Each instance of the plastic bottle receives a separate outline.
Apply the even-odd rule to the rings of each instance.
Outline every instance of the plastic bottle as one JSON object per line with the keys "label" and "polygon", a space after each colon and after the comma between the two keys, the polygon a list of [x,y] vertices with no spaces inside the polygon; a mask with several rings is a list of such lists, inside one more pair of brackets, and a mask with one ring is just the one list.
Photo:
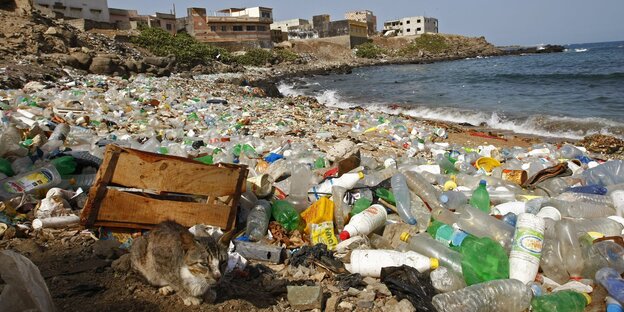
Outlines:
{"label": "plastic bottle", "polygon": [[432,214],[431,213],[422,199],[412,191],[410,191],[411,207],[411,213],[417,221],[417,226],[420,232],[425,231],[429,225],[432,218]]}
{"label": "plastic bottle", "polygon": [[621,217],[624,217],[624,191],[622,190],[616,190],[611,193],[610,196],[613,202],[617,215]]}
{"label": "plastic bottle", "polygon": [[0,199],[9,199],[17,196],[23,193],[31,193],[38,190],[51,188],[59,184],[62,180],[60,175],[52,163],[43,167],[37,168],[25,173],[5,179],[0,182]]}
{"label": "plastic bottle", "polygon": [[606,236],[617,236],[621,235],[624,230],[624,221],[620,217],[614,216],[604,218],[582,219],[574,219],[568,220],[575,225],[577,233],[595,232],[600,233]]}
{"label": "plastic bottle", "polygon": [[407,185],[406,180],[404,175],[400,173],[396,173],[391,179],[391,184],[393,193],[395,197],[396,202],[396,206],[399,214],[403,221],[410,225],[415,225],[417,221],[411,212],[411,203],[410,192]]}
{"label": "plastic bottle", "polygon": [[286,230],[291,231],[299,228],[301,221],[300,215],[289,202],[282,200],[278,200],[273,203],[272,208],[272,214],[273,218],[281,224]]}
{"label": "plastic bottle", "polygon": [[433,297],[432,303],[438,312],[467,311],[485,311],[508,312],[519,312],[527,310],[530,306],[533,295],[531,289],[519,281],[511,279],[496,280],[474,285],[455,291],[437,295]]}
{"label": "plastic bottle", "polygon": [[380,276],[382,268],[387,267],[393,267],[405,265],[416,268],[419,272],[423,272],[438,268],[438,260],[434,258],[430,258],[417,253],[413,251],[402,252],[391,250],[373,250],[357,249],[352,251],[350,258],[351,261],[349,271],[352,273],[358,273],[363,276],[378,277]]}
{"label": "plastic bottle", "polygon": [[610,296],[619,301],[624,303],[624,280],[616,270],[612,268],[606,267],[596,272],[595,278],[597,282],[603,286],[608,292]]}
{"label": "plastic bottle", "polygon": [[360,213],[372,205],[372,201],[370,199],[362,197],[363,198],[360,198],[355,201],[353,209],[349,213],[351,217],[355,215]]}
{"label": "plastic bottle", "polygon": [[81,219],[75,215],[70,215],[68,216],[63,216],[53,217],[41,219],[33,219],[32,224],[33,229],[50,228],[64,228],[73,225],[77,225]]}
{"label": "plastic bottle", "polygon": [[366,186],[373,187],[378,185],[382,182],[390,178],[396,174],[397,173],[397,169],[396,168],[391,166],[391,167],[386,168],[379,171],[376,171],[365,175],[363,182]]}
{"label": "plastic bottle", "polygon": [[593,168],[585,170],[582,175],[585,179],[586,184],[598,184],[608,186],[617,184],[624,183],[624,160],[611,160],[597,166]]}
{"label": "plastic bottle", "polygon": [[406,179],[406,182],[410,190],[417,194],[432,210],[438,208],[443,209],[442,205],[438,201],[439,194],[437,190],[429,183],[419,174],[415,172],[411,171],[402,172]]}
{"label": "plastic bottle", "polygon": [[348,216],[349,212],[347,206],[344,202],[344,196],[346,192],[345,188],[341,186],[334,185],[332,188],[332,200],[335,206],[334,209],[334,223],[336,227],[337,232],[341,233],[344,228],[345,224],[345,220]]}
{"label": "plastic bottle", "polygon": [[560,212],[563,217],[580,218],[594,218],[605,217],[613,215],[616,213],[614,209],[608,206],[577,201],[572,202],[570,201],[565,201],[553,198],[551,198],[544,204],[557,208]]}
{"label": "plastic bottle", "polygon": [[33,165],[33,161],[30,156],[26,156],[14,160],[10,165],[9,169],[11,169],[12,174],[10,174],[11,176],[16,174],[20,174],[32,170]]}
{"label": "plastic bottle", "polygon": [[495,241],[488,237],[484,237],[480,238],[472,236],[466,236],[459,245],[460,252],[462,256],[461,262],[463,275],[467,285],[471,285],[497,279],[505,279],[509,278],[509,261],[506,250]]}
{"label": "plastic bottle", "polygon": [[6,175],[7,176],[11,176],[15,175],[15,173],[12,167],[12,163],[5,159],[0,157],[0,173],[2,173]]}
{"label": "plastic bottle", "polygon": [[442,293],[458,290],[466,287],[465,281],[462,276],[451,270],[443,266],[441,266],[436,269],[431,271],[430,276],[431,282],[433,287],[438,291]]}
{"label": "plastic bottle", "polygon": [[298,166],[293,169],[293,175],[289,179],[291,182],[290,188],[287,199],[295,208],[300,213],[310,206],[310,202],[308,199],[308,191],[312,184],[313,176],[309,169],[305,166]]}
{"label": "plastic bottle", "polygon": [[385,224],[387,217],[387,211],[383,206],[376,204],[371,206],[362,212],[352,217],[348,224],[344,228],[344,229],[340,234],[340,238],[342,241],[346,240],[355,235],[367,235]]}
{"label": "plastic bottle", "polygon": [[555,226],[556,233],[559,240],[559,244],[564,265],[571,279],[575,279],[577,280],[581,278],[583,269],[584,263],[580,246],[575,225],[570,221],[565,219],[558,222]]}
{"label": "plastic bottle", "polygon": [[545,295],[534,297],[531,302],[532,312],[580,312],[584,311],[586,306],[591,303],[591,298],[586,294],[573,291],[561,291]]}
{"label": "plastic bottle", "polygon": [[534,280],[539,268],[544,237],[545,223],[543,219],[531,214],[523,213],[518,215],[512,248],[509,258],[510,278],[519,280],[526,284]]}
{"label": "plastic bottle", "polygon": [[45,153],[49,153],[56,149],[60,148],[64,143],[70,131],[69,125],[62,123],[56,126],[53,132],[48,139],[48,140],[41,148]]}
{"label": "plastic bottle", "polygon": [[478,187],[474,191],[469,201],[470,205],[483,211],[490,214],[490,201],[489,194],[486,188],[486,180],[481,180]]}
{"label": "plastic bottle", "polygon": [[246,233],[250,241],[258,241],[265,237],[267,233],[268,227],[269,222],[271,217],[271,205],[268,201],[264,200],[258,200],[253,208],[248,215],[246,229]]}
{"label": "plastic bottle", "polygon": [[402,233],[400,237],[401,240],[408,243],[409,249],[428,257],[438,259],[440,265],[444,266],[461,275],[462,274],[461,257],[462,257],[460,253],[449,248],[442,243],[435,240],[426,233],[422,233],[412,236],[407,233]]}
{"label": "plastic bottle", "polygon": [[469,199],[461,192],[451,191],[444,191],[439,197],[440,202],[445,208],[449,209],[454,210],[467,204]]}
{"label": "plastic bottle", "polygon": [[574,146],[569,144],[565,144],[558,151],[562,158],[567,159],[574,159],[579,156],[583,156],[583,152],[579,149]]}
{"label": "plastic bottle", "polygon": [[604,187],[600,185],[587,185],[583,186],[571,187],[566,190],[568,192],[577,193],[590,194],[603,195],[607,194],[608,190]]}
{"label": "plastic bottle", "polygon": [[606,303],[606,311],[609,312],[623,312],[624,310],[624,308],[620,302],[609,296],[608,295],[605,299]]}
{"label": "plastic bottle", "polygon": [[613,207],[613,203],[612,199],[608,196],[597,194],[584,193],[564,192],[554,198],[565,201],[572,202],[580,201],[584,203],[596,205],[602,205],[606,206]]}
{"label": "plastic bottle", "polygon": [[456,222],[459,227],[466,232],[478,237],[489,237],[493,239],[503,246],[508,251],[511,247],[511,243],[514,231],[515,228],[478,209],[468,205],[466,205],[457,210],[458,214],[458,218]]}
{"label": "plastic bottle", "polygon": [[341,186],[348,190],[353,188],[365,175],[361,172],[356,173],[344,173],[341,177],[327,180],[320,184],[321,185],[314,186],[308,191],[309,195],[309,199],[312,203],[317,200],[321,197],[331,193],[331,189],[333,185]]}

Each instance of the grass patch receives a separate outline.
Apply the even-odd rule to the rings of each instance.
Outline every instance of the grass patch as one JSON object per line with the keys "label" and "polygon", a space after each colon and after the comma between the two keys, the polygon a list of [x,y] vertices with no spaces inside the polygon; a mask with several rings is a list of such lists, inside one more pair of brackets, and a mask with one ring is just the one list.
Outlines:
{"label": "grass patch", "polygon": [[357,46],[356,51],[356,56],[362,58],[366,58],[373,59],[381,57],[386,51],[382,48],[378,46],[371,42],[368,42]]}
{"label": "grass patch", "polygon": [[442,53],[448,50],[449,46],[444,37],[439,35],[427,34],[422,34],[421,36],[415,39],[407,46],[398,51],[398,54],[402,56],[414,56],[418,55],[419,51],[425,51],[433,54],[437,54]]}
{"label": "grass patch", "polygon": [[247,50],[245,54],[236,56],[234,57],[234,61],[242,65],[251,66],[263,66],[268,63],[271,64],[275,63],[276,58],[272,52],[268,50],[256,48],[254,49]]}
{"label": "grass patch", "polygon": [[275,49],[274,51],[278,62],[293,62],[299,59],[299,55],[296,53],[290,50],[284,49]]}

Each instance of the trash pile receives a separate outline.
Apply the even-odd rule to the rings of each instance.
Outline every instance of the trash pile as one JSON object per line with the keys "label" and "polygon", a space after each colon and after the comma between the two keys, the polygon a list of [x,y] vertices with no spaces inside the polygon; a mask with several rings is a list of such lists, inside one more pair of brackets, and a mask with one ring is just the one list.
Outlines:
{"label": "trash pile", "polygon": [[[240,233],[233,240],[232,248],[239,270],[248,260],[287,264],[283,273],[295,279],[322,273],[316,285],[289,284],[287,298],[291,309],[343,310],[380,308],[393,300],[393,309],[432,311],[582,311],[593,301],[605,299],[596,295],[596,288],[606,288],[608,309],[621,310],[624,263],[624,163],[620,160],[605,161],[572,144],[538,144],[531,147],[462,146],[446,142],[447,132],[404,117],[365,111],[322,108],[310,98],[266,99],[252,88],[195,80],[136,77],[131,80],[86,75],[50,88],[41,86],[27,92],[20,90],[0,90],[1,133],[0,138],[0,235],[4,240],[49,228],[76,227],[89,192],[95,182],[107,144],[191,160],[208,165],[223,163],[243,165],[249,170],[238,205],[236,223]],[[333,294],[323,303],[323,287],[327,287]],[[109,232],[106,237],[122,237]]]}

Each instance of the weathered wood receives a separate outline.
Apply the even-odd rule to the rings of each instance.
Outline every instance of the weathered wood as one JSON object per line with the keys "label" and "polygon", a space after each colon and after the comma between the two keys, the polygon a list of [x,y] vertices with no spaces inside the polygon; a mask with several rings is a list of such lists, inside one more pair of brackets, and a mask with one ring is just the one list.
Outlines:
{"label": "weathered wood", "polygon": [[247,259],[266,261],[278,264],[284,261],[286,256],[285,248],[277,246],[272,245],[268,245],[260,242],[252,242],[240,241],[234,240],[235,250],[239,254]]}
{"label": "weathered wood", "polygon": [[112,178],[121,150],[119,149],[107,149],[101,167],[102,169],[97,172],[95,181],[89,192],[89,196],[81,214],[80,225],[87,226],[93,224],[96,220],[100,203],[106,191],[106,187]]}

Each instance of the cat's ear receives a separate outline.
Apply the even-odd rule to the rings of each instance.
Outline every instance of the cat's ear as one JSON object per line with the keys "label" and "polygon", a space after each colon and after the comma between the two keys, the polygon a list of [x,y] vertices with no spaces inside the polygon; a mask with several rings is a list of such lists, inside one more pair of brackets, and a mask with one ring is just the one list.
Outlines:
{"label": "cat's ear", "polygon": [[230,243],[235,236],[236,236],[239,231],[237,229],[233,229],[229,231],[224,233],[220,238],[218,241],[219,245],[226,248],[229,247]]}

